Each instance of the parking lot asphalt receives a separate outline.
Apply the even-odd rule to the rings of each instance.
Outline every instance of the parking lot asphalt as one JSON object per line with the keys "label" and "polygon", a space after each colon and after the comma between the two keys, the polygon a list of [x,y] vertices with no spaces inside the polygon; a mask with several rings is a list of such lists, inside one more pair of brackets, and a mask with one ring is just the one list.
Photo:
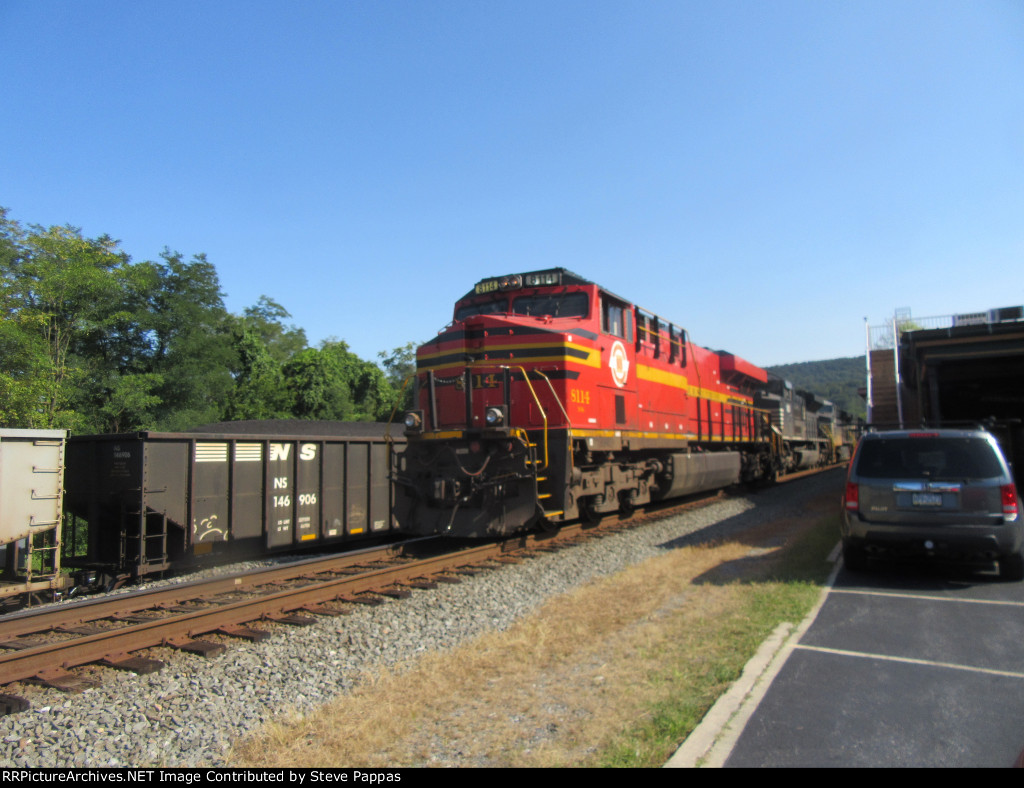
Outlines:
{"label": "parking lot asphalt", "polygon": [[780,633],[775,644],[768,643],[750,665],[732,702],[724,698],[669,765],[700,765],[734,767],[1007,767],[1013,765],[1024,747],[1024,582],[1010,583],[999,580],[993,572],[974,573],[951,567],[879,564],[863,575],[838,568],[817,610],[791,634]]}

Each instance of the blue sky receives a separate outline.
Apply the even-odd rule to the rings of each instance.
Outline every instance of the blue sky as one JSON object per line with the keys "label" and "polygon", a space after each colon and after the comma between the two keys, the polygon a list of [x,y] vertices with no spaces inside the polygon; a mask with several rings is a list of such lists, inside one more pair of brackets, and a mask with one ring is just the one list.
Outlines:
{"label": "blue sky", "polygon": [[0,52],[5,110],[0,129],[0,201],[21,223],[72,224],[91,236],[110,233],[135,260],[156,259],[165,245],[188,256],[203,251],[218,269],[228,308],[238,313],[265,293],[284,305],[313,342],[339,336],[364,358],[435,334],[450,319],[453,300],[486,276],[562,265],[690,330],[694,342],[731,351],[762,365],[862,354],[864,317],[881,324],[900,306],[924,317],[1024,303],[1024,3],[1014,0],[633,0],[358,0],[253,2],[0,0]]}

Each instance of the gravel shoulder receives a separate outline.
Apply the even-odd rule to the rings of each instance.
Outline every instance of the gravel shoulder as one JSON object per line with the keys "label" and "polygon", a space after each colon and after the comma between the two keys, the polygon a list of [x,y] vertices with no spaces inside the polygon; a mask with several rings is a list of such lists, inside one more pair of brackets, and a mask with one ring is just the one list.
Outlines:
{"label": "gravel shoulder", "polygon": [[164,671],[145,677],[104,668],[87,668],[102,679],[101,687],[74,696],[39,687],[13,687],[34,702],[30,711],[0,719],[0,767],[113,766],[155,766],[184,767],[224,765],[234,743],[283,715],[308,712],[357,687],[368,675],[425,655],[448,652],[484,634],[507,629],[555,597],[685,545],[739,538],[755,554],[784,536],[772,530],[770,523],[799,520],[805,502],[837,488],[838,471],[771,488],[748,497],[736,497],[650,525],[479,575],[456,585],[415,592],[411,598],[374,607],[358,607],[348,616],[321,619],[309,628],[261,625],[275,635],[259,645],[231,641],[226,655],[211,660],[166,649],[152,649],[145,654],[168,662]]}

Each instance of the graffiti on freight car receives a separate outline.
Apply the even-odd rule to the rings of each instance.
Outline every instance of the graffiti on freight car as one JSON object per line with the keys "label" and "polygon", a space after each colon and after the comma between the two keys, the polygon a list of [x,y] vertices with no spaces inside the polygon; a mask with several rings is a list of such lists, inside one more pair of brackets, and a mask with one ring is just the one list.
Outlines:
{"label": "graffiti on freight car", "polygon": [[194,541],[200,542],[208,538],[208,536],[210,541],[224,540],[225,536],[225,530],[216,526],[217,515],[213,515],[199,521],[199,523],[194,525]]}

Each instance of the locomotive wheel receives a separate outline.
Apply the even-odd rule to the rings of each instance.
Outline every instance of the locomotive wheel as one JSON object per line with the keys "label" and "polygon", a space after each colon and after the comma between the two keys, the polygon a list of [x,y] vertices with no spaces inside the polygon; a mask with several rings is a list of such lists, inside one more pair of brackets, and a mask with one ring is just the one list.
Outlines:
{"label": "locomotive wheel", "polygon": [[758,488],[767,488],[776,484],[780,475],[780,469],[776,464],[772,463],[765,471],[763,475],[753,481],[754,486]]}
{"label": "locomotive wheel", "polygon": [[597,496],[586,496],[579,501],[579,510],[581,519],[588,523],[596,523],[601,519],[601,515],[596,509],[596,504]]}
{"label": "locomotive wheel", "polygon": [[533,524],[542,531],[548,533],[552,533],[559,530],[559,525],[547,519],[539,502],[536,506],[536,513],[534,519]]}
{"label": "locomotive wheel", "polygon": [[619,513],[622,518],[628,518],[632,516],[635,510],[635,506],[632,499],[633,498],[632,491],[624,491],[619,494],[620,502]]}

